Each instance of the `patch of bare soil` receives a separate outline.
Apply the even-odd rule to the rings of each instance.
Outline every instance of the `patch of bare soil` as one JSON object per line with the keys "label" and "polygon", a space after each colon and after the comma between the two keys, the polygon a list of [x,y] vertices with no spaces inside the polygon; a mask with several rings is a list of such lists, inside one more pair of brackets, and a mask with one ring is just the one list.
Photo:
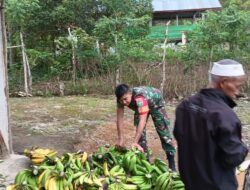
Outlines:
{"label": "patch of bare soil", "polygon": [[[108,144],[112,144],[114,145],[117,141],[117,135],[116,126],[115,122],[111,122],[107,124],[100,126],[94,131],[89,132],[91,133],[82,132],[82,136],[80,138],[80,142],[75,144],[74,147],[75,150],[85,150],[89,152],[91,152],[101,146]],[[151,121],[150,120],[147,126],[147,138],[149,146],[152,151],[152,157],[160,157],[165,160],[165,154],[162,148],[161,147],[160,141],[155,129]],[[126,120],[124,123],[124,133],[125,143],[126,147],[130,147],[132,142],[133,142],[133,138],[135,135],[135,128],[133,125],[133,121],[131,120]]]}

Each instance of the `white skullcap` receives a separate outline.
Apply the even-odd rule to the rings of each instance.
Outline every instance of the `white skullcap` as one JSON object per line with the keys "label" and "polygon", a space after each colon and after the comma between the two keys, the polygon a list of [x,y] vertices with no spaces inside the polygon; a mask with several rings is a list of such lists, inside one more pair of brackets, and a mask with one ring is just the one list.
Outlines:
{"label": "white skullcap", "polygon": [[[218,62],[214,62],[213,65],[213,66],[210,72],[211,74],[219,76],[224,76],[233,77],[244,76],[245,74],[242,64],[239,63],[235,61],[231,60],[227,59],[229,60],[223,60]],[[226,62],[229,64],[220,64],[220,62]],[[232,64],[229,63],[231,62]]]}

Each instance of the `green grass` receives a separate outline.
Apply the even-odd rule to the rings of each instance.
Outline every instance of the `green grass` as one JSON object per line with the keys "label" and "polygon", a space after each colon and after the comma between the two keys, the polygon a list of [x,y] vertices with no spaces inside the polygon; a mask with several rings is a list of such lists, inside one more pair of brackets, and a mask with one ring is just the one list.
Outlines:
{"label": "green grass", "polygon": [[105,122],[109,121],[115,117],[115,113],[116,107],[115,102],[115,98],[113,97],[98,98],[89,96],[88,97],[78,96],[69,96],[65,97],[55,97],[43,98],[39,97],[23,98],[10,98],[10,104],[11,122],[12,126],[17,127],[34,128],[42,131],[48,129],[49,132],[53,132],[60,128],[68,127],[72,128],[91,127],[97,126]]}

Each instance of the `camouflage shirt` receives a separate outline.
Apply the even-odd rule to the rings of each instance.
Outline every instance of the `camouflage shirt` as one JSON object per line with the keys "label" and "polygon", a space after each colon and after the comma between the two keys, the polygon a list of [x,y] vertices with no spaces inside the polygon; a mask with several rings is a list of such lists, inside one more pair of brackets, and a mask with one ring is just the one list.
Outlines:
{"label": "camouflage shirt", "polygon": [[143,106],[143,101],[140,101],[136,100],[136,97],[140,97],[141,96],[145,98],[147,102],[148,107],[150,112],[156,110],[157,110],[165,106],[165,103],[162,97],[160,90],[149,86],[142,86],[140,87],[136,87],[132,88],[132,100],[129,106],[128,107],[136,112],[138,112],[138,108]]}

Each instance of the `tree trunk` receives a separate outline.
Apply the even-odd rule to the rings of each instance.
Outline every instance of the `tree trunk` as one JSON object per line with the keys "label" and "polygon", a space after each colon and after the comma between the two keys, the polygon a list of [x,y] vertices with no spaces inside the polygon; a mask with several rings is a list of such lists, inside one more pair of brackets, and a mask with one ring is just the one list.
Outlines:
{"label": "tree trunk", "polygon": [[72,63],[73,71],[72,75],[73,83],[74,87],[76,84],[76,62],[75,49],[73,43],[72,45]]}
{"label": "tree trunk", "polygon": [[72,76],[73,84],[75,87],[76,81],[76,56],[75,51],[76,47],[77,39],[76,40],[76,42],[74,38],[77,38],[76,37],[72,35],[70,28],[68,28],[68,31],[71,42],[72,50]]}
{"label": "tree trunk", "polygon": [[29,93],[28,84],[28,78],[27,76],[28,74],[26,62],[25,49],[23,39],[23,35],[21,31],[20,34],[21,45],[22,55],[23,62],[24,76],[24,90],[26,94],[27,97]]}
{"label": "tree trunk", "polygon": [[[9,48],[8,55],[8,64],[10,68],[13,64],[13,60],[14,58],[13,49],[11,48]],[[12,45],[12,32],[10,31],[8,36],[9,40],[8,38],[9,44],[11,47]]]}
{"label": "tree trunk", "polygon": [[120,84],[120,69],[119,67],[116,71],[116,80],[115,78],[116,83],[115,84],[116,86]]}
{"label": "tree trunk", "polygon": [[[116,86],[120,84],[121,80],[120,81],[121,77],[121,66],[119,66],[116,70],[116,75],[115,84]],[[116,34],[113,34],[115,43],[115,54],[118,54],[117,45],[118,41],[117,36]]]}
{"label": "tree trunk", "polygon": [[210,72],[212,68],[213,64],[212,62],[213,58],[213,46],[209,48],[210,50],[209,63],[208,77],[209,84],[211,81],[211,76]]}
{"label": "tree trunk", "polygon": [[27,72],[28,76],[27,74],[28,79],[27,77],[28,83],[28,88],[30,96],[32,93],[32,78],[30,66],[28,58],[26,52],[25,53],[25,57],[27,69]]}
{"label": "tree trunk", "polygon": [[6,40],[6,31],[5,26],[4,11],[3,6],[4,8],[4,0],[0,0],[0,109],[1,107],[0,121],[1,125],[0,130],[0,157],[4,157],[8,156],[8,154],[12,153],[12,145],[11,130],[9,124],[9,119],[8,98],[8,94],[7,65],[7,61]]}

